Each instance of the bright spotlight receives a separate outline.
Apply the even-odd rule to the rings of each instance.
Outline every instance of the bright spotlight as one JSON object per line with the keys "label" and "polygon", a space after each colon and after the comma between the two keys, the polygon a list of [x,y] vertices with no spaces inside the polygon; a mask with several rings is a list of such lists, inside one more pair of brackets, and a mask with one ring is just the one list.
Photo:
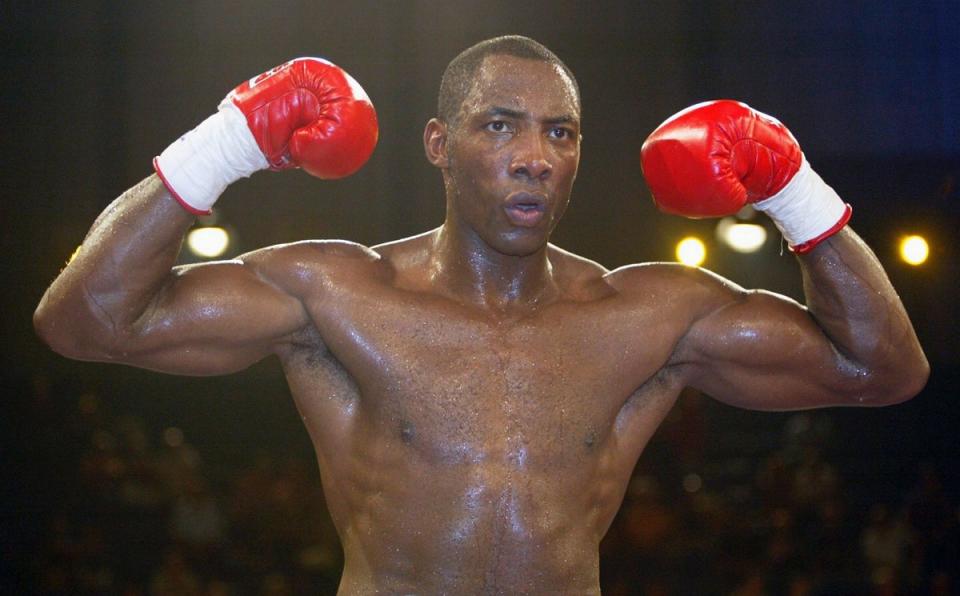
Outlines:
{"label": "bright spotlight", "polygon": [[766,229],[761,225],[749,223],[739,223],[733,218],[724,218],[718,223],[716,232],[718,239],[734,251],[742,253],[752,253],[760,249],[765,242],[767,237]]}
{"label": "bright spotlight", "polygon": [[229,244],[229,236],[226,230],[220,227],[201,227],[190,231],[187,238],[187,244],[190,250],[196,255],[203,258],[214,258],[223,254],[226,250]]}
{"label": "bright spotlight", "polygon": [[697,238],[693,237],[688,237],[683,239],[677,244],[676,251],[676,256],[678,260],[685,265],[693,267],[701,265],[705,261],[706,255],[706,248],[703,242]]}
{"label": "bright spotlight", "polygon": [[929,247],[927,242],[922,236],[916,235],[911,235],[902,239],[900,245],[900,254],[903,261],[911,265],[916,266],[923,264],[927,259],[929,255]]}

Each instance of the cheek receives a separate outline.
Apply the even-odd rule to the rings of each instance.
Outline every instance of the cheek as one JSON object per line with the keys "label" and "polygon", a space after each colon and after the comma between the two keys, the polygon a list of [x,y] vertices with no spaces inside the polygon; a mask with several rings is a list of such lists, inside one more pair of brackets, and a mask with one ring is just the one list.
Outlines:
{"label": "cheek", "polygon": [[563,166],[570,174],[575,175],[579,162],[580,154],[579,147],[575,148],[566,148],[565,150],[558,152],[558,158],[564,166]]}
{"label": "cheek", "polygon": [[[456,175],[462,191],[470,189],[475,192],[495,192],[501,184],[508,164],[507,160],[495,154],[490,153],[484,154],[474,153],[471,157],[467,157],[457,162]],[[480,200],[484,197],[476,197]]]}
{"label": "cheek", "polygon": [[563,163],[562,176],[566,185],[572,185],[573,182],[577,174],[579,162],[579,154],[569,156],[565,156]]}

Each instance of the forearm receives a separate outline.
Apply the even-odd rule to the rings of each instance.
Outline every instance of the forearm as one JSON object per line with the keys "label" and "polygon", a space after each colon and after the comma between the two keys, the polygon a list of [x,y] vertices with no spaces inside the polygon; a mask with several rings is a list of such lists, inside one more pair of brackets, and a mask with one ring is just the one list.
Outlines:
{"label": "forearm", "polygon": [[865,392],[861,399],[898,401],[910,397],[920,390],[926,381],[929,367],[905,309],[878,260],[868,246],[848,227],[818,244],[812,252],[799,256],[804,284],[805,300],[810,313],[836,349],[841,374],[851,379],[850,386],[856,392]]}
{"label": "forearm", "polygon": [[35,326],[43,339],[58,350],[83,358],[83,350],[102,351],[136,324],[168,280],[180,248],[184,234],[195,218],[174,201],[156,174],[148,177],[115,200],[95,221],[76,255],[48,288],[34,316]]}

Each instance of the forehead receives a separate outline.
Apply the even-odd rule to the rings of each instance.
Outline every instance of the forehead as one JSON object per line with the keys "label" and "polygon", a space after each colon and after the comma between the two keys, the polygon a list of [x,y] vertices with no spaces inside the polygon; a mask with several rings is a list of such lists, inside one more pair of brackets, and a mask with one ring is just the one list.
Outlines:
{"label": "forehead", "polygon": [[503,55],[493,55],[485,57],[479,68],[473,86],[465,98],[461,109],[464,115],[485,111],[494,106],[535,114],[543,114],[551,116],[562,116],[566,115],[578,117],[580,112],[573,83],[560,66],[542,61]]}

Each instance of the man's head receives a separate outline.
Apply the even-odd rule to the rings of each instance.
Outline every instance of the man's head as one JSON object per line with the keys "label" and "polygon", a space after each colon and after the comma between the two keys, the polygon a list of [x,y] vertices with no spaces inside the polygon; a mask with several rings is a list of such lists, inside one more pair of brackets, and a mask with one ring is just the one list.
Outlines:
{"label": "man's head", "polygon": [[465,51],[450,63],[441,86],[438,117],[429,121],[424,132],[424,144],[428,160],[442,170],[447,200],[447,228],[466,234],[501,253],[520,257],[542,249],[566,208],[579,163],[580,121],[580,94],[568,69],[548,50],[536,42],[520,37],[508,37],[485,41]]}
{"label": "man's head", "polygon": [[494,55],[510,56],[548,63],[555,66],[565,75],[573,89],[578,110],[580,109],[580,94],[577,82],[571,70],[551,51],[541,44],[529,38],[517,35],[509,35],[489,39],[478,43],[463,51],[448,64],[442,77],[438,98],[437,114],[439,119],[451,126],[455,126],[458,122],[463,102],[467,97],[477,80],[477,75],[481,65],[486,57]]}

